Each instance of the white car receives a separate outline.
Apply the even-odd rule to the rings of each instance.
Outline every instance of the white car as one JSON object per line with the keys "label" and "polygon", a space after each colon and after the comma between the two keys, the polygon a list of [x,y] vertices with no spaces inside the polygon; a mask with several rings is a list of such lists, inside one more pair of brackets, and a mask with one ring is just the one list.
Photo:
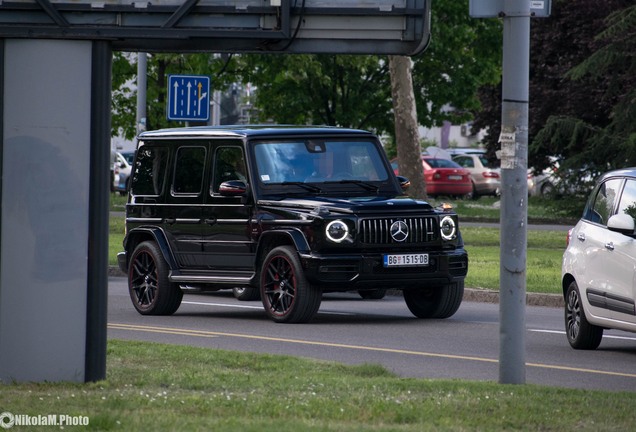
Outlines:
{"label": "white car", "polygon": [[129,182],[134,156],[134,152],[117,152],[114,164],[113,190],[118,192],[122,195],[127,195],[129,188]]}
{"label": "white car", "polygon": [[493,164],[486,158],[484,153],[467,153],[453,156],[453,160],[458,164],[470,172],[473,189],[473,198],[477,198],[482,195],[486,195],[499,196],[501,191],[501,180],[500,169],[498,166],[498,162]]}
{"label": "white car", "polygon": [[600,177],[589,198],[582,217],[576,225],[568,234],[568,244],[562,261],[562,285],[565,301],[565,327],[568,341],[574,349],[595,349],[600,345],[604,329],[619,329],[636,333],[636,235],[635,230],[636,206],[636,167],[608,172]]}

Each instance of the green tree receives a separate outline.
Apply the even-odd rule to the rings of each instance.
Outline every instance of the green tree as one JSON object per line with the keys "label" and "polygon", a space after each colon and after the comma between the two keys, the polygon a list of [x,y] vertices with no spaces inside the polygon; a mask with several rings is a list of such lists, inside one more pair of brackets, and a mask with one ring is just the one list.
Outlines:
{"label": "green tree", "polygon": [[599,172],[609,169],[636,165],[636,70],[636,4],[613,12],[605,20],[606,28],[597,35],[593,41],[601,46],[582,62],[568,71],[564,76],[575,85],[588,84],[587,90],[596,96],[595,102],[606,109],[599,116],[563,114],[549,117],[544,128],[537,135],[533,144],[538,148],[549,148],[567,156],[569,163],[577,167],[593,164],[592,168]]}
{"label": "green tree", "polygon": [[[592,174],[613,167],[636,163],[634,147],[634,125],[635,75],[634,50],[636,42],[636,21],[633,0],[581,0],[574,2],[567,0],[555,0],[550,18],[532,20],[530,66],[529,147],[529,165],[540,171],[550,164],[549,156],[559,157],[563,174],[570,168],[588,167]],[[485,140],[492,153],[498,146],[497,140],[501,127],[501,94],[499,86],[488,86],[479,90],[483,109],[476,113],[474,128],[488,128]]]}
{"label": "green tree", "polygon": [[468,16],[469,0],[439,0],[432,3],[432,35],[430,45],[423,54],[415,58],[413,76],[419,123],[426,127],[440,126],[445,119],[456,125],[471,120],[474,112],[479,110],[481,105],[477,89],[486,84],[497,84],[501,76],[502,30],[501,22],[496,19],[475,19]]}
{"label": "green tree", "polygon": [[[387,58],[382,56],[322,55],[268,55],[240,56],[243,62],[240,68],[245,82],[253,82],[258,88],[256,103],[266,117],[282,123],[318,123],[371,129],[379,133],[385,132],[393,134],[392,106]],[[414,58],[413,78],[419,123],[425,126],[440,126],[445,119],[457,123],[469,120],[480,103],[477,91],[483,84],[499,82],[501,71],[501,23],[497,20],[475,20],[468,15],[468,0],[439,0],[433,3],[431,43],[424,53]]]}
{"label": "green tree", "polygon": [[303,124],[316,124],[371,129],[380,133],[392,129],[392,123],[388,114],[391,110],[390,89],[388,66],[385,59],[375,56],[347,55],[309,55],[252,54],[240,56],[239,67],[244,82],[252,83],[256,88],[255,104],[260,110],[263,119],[271,119],[278,123]]}

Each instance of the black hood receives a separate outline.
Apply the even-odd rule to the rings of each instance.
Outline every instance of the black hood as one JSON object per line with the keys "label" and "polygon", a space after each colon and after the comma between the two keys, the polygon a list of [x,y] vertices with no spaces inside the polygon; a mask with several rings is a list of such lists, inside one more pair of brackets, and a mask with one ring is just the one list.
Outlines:
{"label": "black hood", "polygon": [[405,215],[405,213],[429,213],[434,211],[433,207],[428,203],[424,201],[416,200],[406,197],[394,197],[390,198],[373,196],[374,197],[354,197],[345,198],[317,196],[313,197],[296,198],[296,197],[277,199],[279,200],[265,199],[259,200],[259,206],[265,206],[273,208],[282,208],[299,210],[304,211],[315,211],[318,209],[332,213],[353,214],[363,214],[367,213],[382,214],[389,214],[400,213],[400,215]]}

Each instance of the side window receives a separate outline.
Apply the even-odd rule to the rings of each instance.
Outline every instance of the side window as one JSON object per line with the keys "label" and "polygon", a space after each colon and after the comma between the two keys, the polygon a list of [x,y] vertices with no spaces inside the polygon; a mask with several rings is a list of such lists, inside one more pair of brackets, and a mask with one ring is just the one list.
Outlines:
{"label": "side window", "polygon": [[211,189],[211,193],[218,193],[220,184],[223,182],[233,180],[239,180],[247,183],[246,166],[242,148],[238,147],[220,147],[216,150],[214,162]]}
{"label": "side window", "polygon": [[618,213],[624,213],[632,217],[636,221],[636,180],[630,179],[626,181],[624,189],[621,198]]}
{"label": "side window", "polygon": [[474,168],[474,162],[472,158],[468,157],[460,157],[453,160],[458,163],[461,166],[467,168]]}
{"label": "side window", "polygon": [[593,201],[586,212],[584,218],[593,222],[606,225],[610,216],[612,216],[615,205],[619,197],[620,187],[622,180],[620,179],[610,179],[601,185],[598,189]]}
{"label": "side window", "polygon": [[199,194],[202,189],[202,184],[204,172],[205,156],[206,152],[204,147],[182,147],[178,149],[175,164],[175,170],[172,191],[176,194]]}
{"label": "side window", "polygon": [[132,183],[131,188],[131,194],[139,196],[159,196],[162,192],[166,175],[166,171],[168,164],[168,149],[165,147],[151,147],[144,145],[139,147],[137,158],[134,168]]}

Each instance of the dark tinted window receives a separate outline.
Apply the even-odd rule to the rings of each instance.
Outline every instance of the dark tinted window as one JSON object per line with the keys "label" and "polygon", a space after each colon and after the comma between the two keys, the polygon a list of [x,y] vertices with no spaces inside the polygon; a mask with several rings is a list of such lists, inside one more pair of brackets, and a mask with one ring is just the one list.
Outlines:
{"label": "dark tinted window", "polygon": [[204,147],[182,147],[178,149],[175,164],[175,172],[173,186],[173,192],[176,194],[199,194],[202,189],[202,184],[204,172],[204,167],[206,151]]}
{"label": "dark tinted window", "polygon": [[239,147],[228,147],[219,147],[215,154],[211,190],[214,193],[218,192],[220,184],[223,182],[231,180],[240,180],[247,183],[246,166],[242,149]]}
{"label": "dark tinted window", "polygon": [[141,145],[138,151],[138,155],[133,174],[132,187],[131,191],[133,195],[154,196],[161,195],[165,180],[168,161],[168,149],[164,147],[150,147],[145,145]]}

